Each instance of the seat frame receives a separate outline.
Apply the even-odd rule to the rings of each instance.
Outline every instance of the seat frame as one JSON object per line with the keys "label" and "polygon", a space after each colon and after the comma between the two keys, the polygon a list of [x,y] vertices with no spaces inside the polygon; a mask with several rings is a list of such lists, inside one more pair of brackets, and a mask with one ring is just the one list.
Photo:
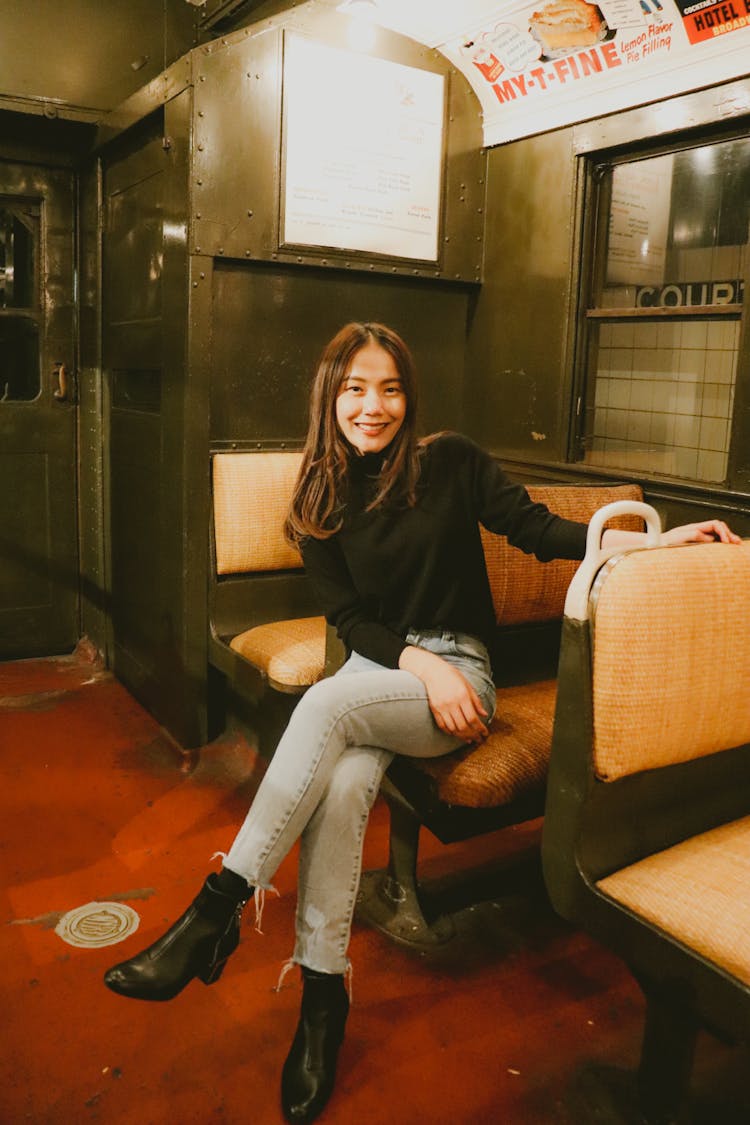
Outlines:
{"label": "seat frame", "polygon": [[640,1062],[630,1091],[645,1121],[658,1123],[680,1120],[686,1106],[697,1034],[702,1027],[725,1040],[750,1042],[750,987],[597,888],[598,880],[637,861],[718,826],[747,816],[750,811],[750,742],[689,761],[647,770],[607,782],[596,777],[593,764],[594,720],[592,677],[592,616],[583,621],[566,618],[563,625],[556,713],[542,836],[544,882],[556,910],[623,958],[645,995],[646,1015]]}

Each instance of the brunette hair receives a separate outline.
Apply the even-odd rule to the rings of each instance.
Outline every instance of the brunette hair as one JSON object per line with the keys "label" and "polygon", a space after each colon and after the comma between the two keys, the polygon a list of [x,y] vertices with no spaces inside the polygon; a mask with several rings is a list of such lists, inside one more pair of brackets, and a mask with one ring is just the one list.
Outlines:
{"label": "brunette hair", "polygon": [[284,530],[289,543],[297,545],[306,537],[328,538],[341,528],[343,517],[343,499],[350,447],[339,429],[336,418],[336,398],[357,351],[370,344],[376,344],[389,353],[393,359],[406,397],[405,417],[395,437],[381,471],[378,491],[368,506],[368,511],[380,507],[387,501],[414,505],[419,463],[416,433],[417,385],[412,357],[406,344],[396,332],[379,323],[347,323],[324,348],[311,389],[308,431],[301,464]]}

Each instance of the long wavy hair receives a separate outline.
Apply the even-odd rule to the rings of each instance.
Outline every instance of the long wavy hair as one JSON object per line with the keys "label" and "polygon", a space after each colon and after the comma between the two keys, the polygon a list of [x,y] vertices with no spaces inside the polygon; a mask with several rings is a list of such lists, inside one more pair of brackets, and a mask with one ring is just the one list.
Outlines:
{"label": "long wavy hair", "polygon": [[288,542],[297,545],[306,537],[327,538],[336,533],[342,526],[346,479],[351,448],[342,435],[336,419],[336,402],[339,391],[357,352],[369,344],[379,345],[393,358],[406,398],[405,415],[381,470],[378,489],[367,510],[379,508],[387,502],[415,504],[419,457],[416,435],[417,383],[412,357],[406,344],[396,332],[379,323],[351,323],[344,326],[323,350],[312,385],[308,429],[301,465],[284,529]]}

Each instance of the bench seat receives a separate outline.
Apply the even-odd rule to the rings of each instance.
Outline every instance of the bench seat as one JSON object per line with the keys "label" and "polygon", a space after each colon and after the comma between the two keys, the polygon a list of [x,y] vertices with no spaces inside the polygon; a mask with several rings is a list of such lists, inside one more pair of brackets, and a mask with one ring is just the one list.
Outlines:
{"label": "bench seat", "polygon": [[750,815],[688,839],[626,867],[596,882],[597,888],[604,894],[750,987]]}
{"label": "bench seat", "polygon": [[[698,1031],[705,1029],[732,1043],[750,1044],[750,719],[747,691],[750,673],[750,541],[738,545],[708,543],[623,552],[602,565],[595,552],[579,573],[587,580],[568,599],[561,649],[558,695],[542,841],[544,876],[551,901],[559,913],[623,958],[646,996],[646,1016],[638,1070],[633,1076],[595,1067],[586,1109],[593,1119],[603,1106],[628,1105],[649,1123],[691,1120],[690,1081]],[[702,1107],[700,1120],[726,1120],[721,1109]]]}
{"label": "bench seat", "polygon": [[506,804],[536,790],[543,790],[546,779],[552,736],[557,686],[557,680],[547,680],[525,685],[520,685],[499,689],[497,693],[497,712],[491,724],[489,737],[479,746],[467,746],[445,757],[422,760],[419,765],[422,772],[435,780],[437,798],[449,805],[458,805],[469,808],[491,808]]}
{"label": "bench seat", "polygon": [[299,695],[325,675],[340,658],[340,646],[336,644],[319,609],[297,551],[284,538],[283,525],[301,460],[300,450],[266,449],[249,451],[217,452],[212,457],[212,512],[209,665],[218,675],[212,676],[213,729],[222,730],[233,711],[257,732],[260,751],[269,757]]}
{"label": "bench seat", "polygon": [[[573,560],[554,560],[546,564],[510,546],[506,537],[480,529],[497,625],[492,655],[497,691],[497,711],[487,740],[479,746],[469,745],[439,759],[397,756],[389,767],[381,790],[388,803],[391,821],[388,868],[363,872],[357,907],[358,917],[403,944],[424,948],[450,940],[454,931],[448,918],[426,916],[423,890],[417,876],[419,833],[422,825],[446,844],[540,817],[543,813],[548,763],[552,744],[557,685],[556,676],[560,628],[567,590],[579,564]],[[528,486],[529,497],[565,518],[587,523],[598,509],[617,501],[642,501],[642,490],[638,485],[542,484]],[[622,515],[612,525],[639,531],[643,523],[637,515]]]}
{"label": "bench seat", "polygon": [[325,671],[326,637],[326,619],[322,616],[277,621],[255,626],[236,635],[229,642],[229,647],[240,656],[260,670],[274,689],[281,691],[299,692],[322,678]]}

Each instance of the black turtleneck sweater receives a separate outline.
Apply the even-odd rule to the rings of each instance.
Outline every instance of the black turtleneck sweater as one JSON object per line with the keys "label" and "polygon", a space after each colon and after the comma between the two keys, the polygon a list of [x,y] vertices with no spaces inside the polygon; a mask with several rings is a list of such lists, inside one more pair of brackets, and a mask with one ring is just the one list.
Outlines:
{"label": "black turtleneck sweater", "polygon": [[585,553],[586,526],[551,514],[544,505],[532,502],[523,486],[513,483],[491,456],[459,434],[445,434],[423,447],[415,507],[386,506],[370,512],[363,510],[376,491],[378,475],[387,452],[350,457],[348,496],[342,529],[326,540],[309,538],[301,545],[305,567],[327,617],[347,647],[387,667],[396,668],[409,630],[445,629],[470,634],[489,644],[496,624],[478,524],[507,537],[511,544],[545,562],[554,558],[581,559]]}

